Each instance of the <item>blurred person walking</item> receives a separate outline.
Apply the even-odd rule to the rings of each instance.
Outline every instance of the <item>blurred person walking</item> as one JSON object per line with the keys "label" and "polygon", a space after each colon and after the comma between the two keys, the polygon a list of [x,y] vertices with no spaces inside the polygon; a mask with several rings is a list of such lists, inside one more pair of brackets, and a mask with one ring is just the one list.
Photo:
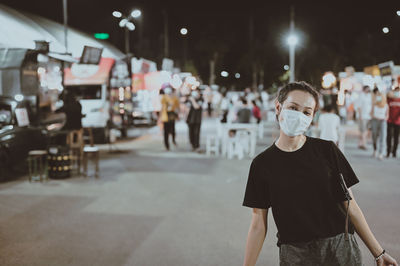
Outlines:
{"label": "blurred person walking", "polygon": [[252,103],[253,107],[252,111],[253,117],[257,120],[257,124],[259,124],[261,121],[261,110],[259,106],[257,104],[255,100],[253,100]]}
{"label": "blurred person walking", "polygon": [[356,107],[358,118],[360,135],[359,140],[359,148],[365,150],[366,150],[367,137],[371,119],[372,101],[371,90],[369,86],[364,86],[363,91],[360,95],[358,101],[357,99]]}
{"label": "blurred person walking", "polygon": [[279,93],[275,105],[276,114],[280,127],[280,136],[272,145],[253,160],[251,165],[244,197],[243,205],[252,208],[252,219],[247,238],[244,263],[245,266],[255,265],[267,233],[268,211],[271,207],[278,232],[278,241],[280,266],[316,266],[318,265],[353,266],[362,265],[361,253],[354,234],[356,232],[369,249],[378,265],[393,265],[398,266],[397,262],[383,249],[372,233],[349,187],[359,182],[358,178],[346,158],[333,142],[304,136],[305,132],[309,126],[318,107],[318,92],[305,82],[296,82],[287,84]]}
{"label": "blurred person walking", "polygon": [[207,106],[207,111],[208,117],[212,117],[213,109],[213,93],[210,87],[208,87],[205,89],[205,93],[204,96]]}
{"label": "blurred person walking", "polygon": [[228,97],[227,96],[227,92],[224,92],[222,95],[222,97],[220,107],[222,114],[221,123],[227,123],[228,116],[230,105],[230,101]]}
{"label": "blurred person walking", "polygon": [[200,147],[200,134],[202,118],[202,111],[203,99],[198,89],[193,91],[192,91],[190,96],[189,97],[187,102],[190,106],[190,109],[187,118],[187,122],[189,129],[189,139],[192,146],[192,151],[197,151]]}
{"label": "blurred person walking", "polygon": [[179,100],[172,89],[170,87],[166,87],[166,88],[160,91],[161,96],[161,121],[163,122],[164,136],[164,144],[166,149],[170,151],[169,140],[169,136],[172,135],[172,140],[174,145],[177,146],[176,142],[175,121],[178,117],[179,104]]}
{"label": "blurred person walking", "polygon": [[[387,123],[389,112],[388,106],[386,100],[386,96],[380,92],[378,88],[373,89],[373,105],[371,113],[372,120],[371,121],[372,132],[373,148],[374,149],[373,153],[373,157],[377,157],[382,161],[386,147],[386,145]],[[378,149],[378,154],[377,152]]]}
{"label": "blurred person walking", "polygon": [[62,112],[60,113],[65,113],[66,119],[66,121],[63,127],[63,130],[78,130],[82,129],[82,107],[81,103],[77,100],[75,95],[71,92],[67,92],[64,96],[64,105],[60,108],[56,110],[57,113]]}
{"label": "blurred person walking", "polygon": [[318,128],[320,131],[320,139],[331,141],[338,145],[339,138],[340,118],[335,112],[331,105],[328,105],[323,108],[323,113],[319,116],[318,121]]}
{"label": "blurred person walking", "polygon": [[237,117],[236,122],[239,123],[250,123],[252,112],[249,107],[248,104],[248,102],[246,98],[242,97],[241,99],[241,103],[237,113]]}
{"label": "blurred person walking", "polygon": [[269,95],[267,91],[263,90],[260,95],[262,104],[263,114],[265,115],[264,118],[266,120],[268,120],[269,103]]}
{"label": "blurred person walking", "polygon": [[389,108],[389,116],[387,122],[387,157],[389,157],[391,153],[393,157],[396,157],[399,138],[400,128],[400,87],[396,87],[395,89],[388,94],[387,100]]}

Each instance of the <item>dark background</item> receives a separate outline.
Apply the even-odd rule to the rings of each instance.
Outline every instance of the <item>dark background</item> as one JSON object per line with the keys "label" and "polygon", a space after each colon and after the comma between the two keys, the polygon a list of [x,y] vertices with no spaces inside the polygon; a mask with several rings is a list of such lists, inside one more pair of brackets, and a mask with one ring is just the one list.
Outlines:
{"label": "dark background", "polygon": [[[163,57],[163,10],[167,11],[169,22],[169,34],[170,56],[178,65],[182,66],[183,51],[183,38],[178,31],[185,26],[189,31],[187,37],[189,66],[190,70],[198,73],[205,83],[209,80],[209,60],[217,54],[217,83],[229,86],[235,83],[239,89],[252,84],[252,66],[265,71],[264,83],[267,89],[273,83],[278,84],[280,77],[284,74],[283,65],[288,64],[289,58],[285,37],[289,29],[290,6],[294,4],[296,28],[301,35],[300,44],[296,51],[296,78],[305,80],[319,86],[322,73],[326,71],[342,72],[345,66],[352,65],[360,72],[363,67],[393,59],[398,64],[400,60],[400,19],[395,12],[400,9],[400,1],[239,1],[235,3],[231,1],[158,1],[154,0],[138,1],[127,1],[119,0],[107,1],[83,0],[68,0],[69,26],[89,33],[106,32],[110,34],[110,42],[124,52],[124,32],[118,25],[119,20],[112,16],[112,10],[118,10],[127,14],[134,8],[139,8],[142,12],[142,18],[136,23],[136,29],[131,35],[131,49],[136,56],[143,57],[160,63]],[[62,0],[23,1],[13,0],[0,0],[5,5],[43,16],[62,23]],[[222,69],[232,74],[226,79],[221,78],[219,74]],[[382,29],[385,25],[390,28],[390,34],[383,34]],[[235,80],[233,76],[235,72],[241,72],[241,79]],[[254,34],[251,38],[250,20],[254,24]]]}

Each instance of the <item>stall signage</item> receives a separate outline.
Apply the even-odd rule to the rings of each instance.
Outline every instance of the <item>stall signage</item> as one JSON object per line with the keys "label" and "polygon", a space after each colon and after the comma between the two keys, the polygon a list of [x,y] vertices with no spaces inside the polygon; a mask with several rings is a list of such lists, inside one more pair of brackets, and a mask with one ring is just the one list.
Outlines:
{"label": "stall signage", "polygon": [[29,119],[28,114],[26,108],[16,108],[15,111],[16,116],[17,120],[18,126],[22,127],[30,125],[29,124]]}

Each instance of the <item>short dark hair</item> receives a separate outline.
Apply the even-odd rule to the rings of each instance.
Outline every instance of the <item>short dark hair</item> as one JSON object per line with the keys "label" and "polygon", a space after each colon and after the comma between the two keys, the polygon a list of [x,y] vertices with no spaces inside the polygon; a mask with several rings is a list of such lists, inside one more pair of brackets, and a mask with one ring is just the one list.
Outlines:
{"label": "short dark hair", "polygon": [[248,102],[246,98],[244,97],[242,97],[241,100],[244,105],[247,105]]}
{"label": "short dark hair", "polygon": [[277,98],[277,101],[282,104],[287,98],[290,92],[298,90],[299,91],[303,91],[308,93],[312,95],[314,99],[316,104],[315,106],[314,113],[319,109],[319,95],[318,91],[309,84],[303,81],[299,81],[301,82],[295,82],[289,83],[279,90]]}
{"label": "short dark hair", "polygon": [[333,110],[333,106],[331,105],[326,105],[325,107],[324,105],[323,111],[327,112],[331,112]]}

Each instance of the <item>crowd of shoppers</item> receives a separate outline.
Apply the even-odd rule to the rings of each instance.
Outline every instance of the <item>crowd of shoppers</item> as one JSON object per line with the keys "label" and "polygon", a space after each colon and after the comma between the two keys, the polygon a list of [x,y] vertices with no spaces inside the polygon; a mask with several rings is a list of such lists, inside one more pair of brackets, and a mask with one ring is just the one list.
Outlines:
{"label": "crowd of shoppers", "polygon": [[159,120],[163,130],[165,150],[170,150],[169,140],[172,136],[172,142],[177,148],[175,123],[181,116],[186,117],[186,121],[189,133],[189,141],[193,151],[200,151],[200,138],[201,126],[203,115],[217,118],[223,123],[252,123],[250,122],[260,123],[265,118],[268,104],[268,94],[264,91],[260,93],[251,91],[248,87],[244,93],[236,92],[228,94],[226,90],[219,92],[208,87],[203,90],[197,89],[191,90],[189,94],[182,94],[178,95],[177,91],[169,86],[164,85],[160,91],[160,97],[161,109],[159,113]]}
{"label": "crowd of shoppers", "polygon": [[397,149],[399,136],[400,118],[400,88],[397,87],[387,93],[376,88],[375,87],[371,93],[370,87],[365,86],[362,93],[356,103],[357,117],[359,124],[360,137],[359,146],[360,149],[367,149],[367,140],[369,135],[371,135],[373,151],[373,156],[381,160],[386,156],[386,158],[397,156]]}

